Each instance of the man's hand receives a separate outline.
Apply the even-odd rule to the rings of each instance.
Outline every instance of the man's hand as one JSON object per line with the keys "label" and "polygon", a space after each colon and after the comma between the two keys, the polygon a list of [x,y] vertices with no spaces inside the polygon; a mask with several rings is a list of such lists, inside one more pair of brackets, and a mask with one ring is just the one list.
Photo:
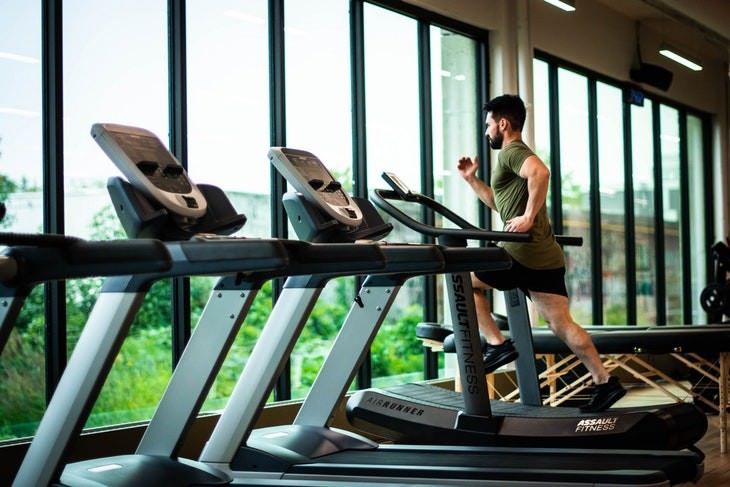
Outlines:
{"label": "man's hand", "polygon": [[476,193],[480,200],[490,208],[497,211],[492,188],[476,176],[479,165],[479,159],[476,155],[473,160],[467,156],[463,156],[458,160],[457,168],[460,174]]}
{"label": "man's hand", "polygon": [[505,231],[510,232],[528,232],[532,227],[534,223],[532,219],[525,215],[515,217],[507,221],[505,227]]}
{"label": "man's hand", "polygon": [[479,160],[478,156],[475,156],[473,161],[470,157],[464,156],[459,159],[457,167],[460,174],[466,182],[471,182],[475,178],[479,165]]}

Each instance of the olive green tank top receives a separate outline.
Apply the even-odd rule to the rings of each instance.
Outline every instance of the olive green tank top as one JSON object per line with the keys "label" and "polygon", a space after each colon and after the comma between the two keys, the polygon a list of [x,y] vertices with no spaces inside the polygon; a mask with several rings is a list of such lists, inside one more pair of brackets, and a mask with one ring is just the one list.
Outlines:
{"label": "olive green tank top", "polygon": [[[495,203],[503,223],[514,217],[524,214],[528,198],[528,190],[527,179],[520,177],[519,172],[524,161],[535,153],[522,141],[512,141],[499,152],[497,163],[492,173],[491,185],[494,193]],[[521,264],[532,269],[555,269],[565,266],[564,254],[561,247],[557,244],[548,218],[546,206],[544,202],[534,221],[533,227],[529,230],[534,240],[528,243],[510,242],[505,242],[501,244],[510,255]]]}

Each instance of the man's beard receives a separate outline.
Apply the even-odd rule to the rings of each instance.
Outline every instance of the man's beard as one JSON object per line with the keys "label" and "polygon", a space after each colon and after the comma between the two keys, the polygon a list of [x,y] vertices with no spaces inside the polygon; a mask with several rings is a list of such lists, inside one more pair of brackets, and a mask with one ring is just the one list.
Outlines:
{"label": "man's beard", "polygon": [[498,150],[502,148],[504,137],[503,133],[497,131],[497,135],[493,138],[489,136],[487,136],[488,141],[491,148],[495,150]]}

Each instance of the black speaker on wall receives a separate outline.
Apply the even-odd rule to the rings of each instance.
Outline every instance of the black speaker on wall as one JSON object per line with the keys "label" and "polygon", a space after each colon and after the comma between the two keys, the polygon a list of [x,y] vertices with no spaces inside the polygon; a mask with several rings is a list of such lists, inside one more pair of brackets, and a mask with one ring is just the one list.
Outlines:
{"label": "black speaker on wall", "polygon": [[673,79],[673,73],[670,71],[660,66],[641,62],[637,68],[632,68],[630,72],[631,80],[652,86],[665,91],[669,89]]}

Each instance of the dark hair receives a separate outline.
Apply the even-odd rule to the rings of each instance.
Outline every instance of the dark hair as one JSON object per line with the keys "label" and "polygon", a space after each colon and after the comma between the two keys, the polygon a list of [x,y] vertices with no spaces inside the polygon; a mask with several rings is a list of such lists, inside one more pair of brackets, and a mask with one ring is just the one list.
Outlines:
{"label": "dark hair", "polygon": [[517,131],[522,131],[526,117],[526,110],[523,100],[517,95],[510,95],[506,94],[494,98],[484,105],[483,109],[486,113],[491,112],[494,119],[506,118],[511,124],[513,129]]}

